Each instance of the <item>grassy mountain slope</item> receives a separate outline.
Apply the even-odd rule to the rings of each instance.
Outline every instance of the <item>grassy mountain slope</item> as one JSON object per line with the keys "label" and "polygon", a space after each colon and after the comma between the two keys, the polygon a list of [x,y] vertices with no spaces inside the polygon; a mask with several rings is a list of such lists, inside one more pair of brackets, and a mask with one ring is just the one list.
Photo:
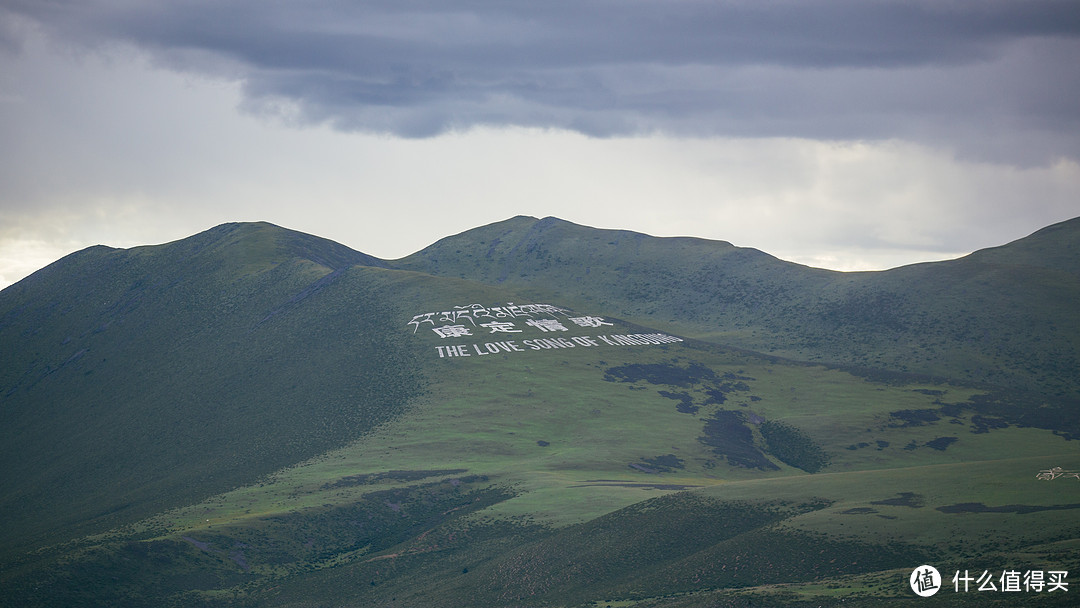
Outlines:
{"label": "grassy mountain slope", "polygon": [[1017,242],[952,261],[915,265],[882,272],[843,273],[814,269],[779,260],[756,250],[734,247],[728,243],[687,238],[658,238],[626,231],[590,229],[553,218],[518,217],[446,238],[397,263],[397,267],[509,286],[530,295],[556,296],[573,305],[598,305],[629,320],[682,334],[792,358],[933,375],[1018,389],[1075,401],[1080,393],[1080,309],[1073,304],[1080,299],[1080,218],[1052,226]]}
{"label": "grassy mountain slope", "polygon": [[[934,420],[920,414],[945,403],[965,403],[980,391],[953,386],[864,379],[820,366],[808,366],[698,343],[577,347],[440,359],[433,349],[442,339],[402,327],[428,363],[429,390],[401,416],[343,447],[220,495],[59,549],[60,557],[35,568],[33,577],[4,580],[18,605],[76,603],[90,597],[114,605],[394,605],[417,606],[588,605],[596,601],[655,602],[680,596],[687,605],[710,605],[720,591],[737,598],[751,593],[754,605],[787,605],[791,597],[818,598],[837,593],[830,585],[879,600],[907,599],[897,573],[929,560],[943,568],[968,564],[1069,564],[1068,548],[1078,534],[1072,484],[1035,480],[1038,469],[1080,465],[1072,441],[1031,427],[982,429],[972,411]],[[503,295],[459,281],[436,293],[421,274],[393,278],[424,309],[425,296]],[[823,469],[785,448],[800,436],[808,440],[802,455],[827,454]],[[779,443],[762,432],[770,421],[797,430]],[[611,335],[635,332],[612,319]],[[788,584],[777,598],[771,584]]]}
{"label": "grassy mountain slope", "polygon": [[396,322],[392,302],[359,264],[374,260],[341,246],[267,225],[225,225],[194,237],[163,246],[118,250],[96,247],[70,256],[0,293],[0,433],[0,461],[10,474],[0,479],[1,543],[6,549],[34,539],[61,539],[72,530],[97,529],[201,498],[251,481],[279,468],[346,443],[397,412],[418,389],[416,366],[383,328]]}
{"label": "grassy mountain slope", "polygon": [[[720,243],[583,229],[560,221],[517,218],[449,240],[404,261],[383,262],[322,240],[263,224],[226,225],[177,243],[129,250],[91,249],[64,260],[0,294],[0,456],[5,470],[0,507],[6,549],[0,556],[0,605],[231,606],[678,606],[901,605],[911,599],[906,576],[920,563],[935,563],[940,569],[1079,568],[1076,480],[1038,480],[1035,473],[1053,466],[1080,471],[1077,435],[1063,401],[1031,400],[998,388],[883,370],[850,370],[750,351],[691,337],[703,318],[743,319],[745,336],[761,332],[753,310],[779,323],[800,308],[774,309],[805,291],[831,295],[838,281],[865,277],[809,269]],[[1016,597],[952,594],[954,605],[1006,605]],[[1038,605],[1069,605],[1069,595],[1043,593],[1022,598]],[[730,291],[708,295],[715,269]],[[1063,254],[1045,270],[1067,273],[1070,258]],[[858,328],[863,308],[855,299],[847,313]],[[789,276],[783,294],[770,291],[775,276]]]}

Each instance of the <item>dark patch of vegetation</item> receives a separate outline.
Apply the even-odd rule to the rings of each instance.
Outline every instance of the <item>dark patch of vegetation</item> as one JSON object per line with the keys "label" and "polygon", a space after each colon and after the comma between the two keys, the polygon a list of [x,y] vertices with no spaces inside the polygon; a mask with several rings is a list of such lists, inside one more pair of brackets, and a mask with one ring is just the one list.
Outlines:
{"label": "dark patch of vegetation", "polygon": [[842,514],[876,514],[878,511],[875,509],[868,507],[855,507],[839,512]]}
{"label": "dark patch of vegetation", "polygon": [[768,460],[754,443],[752,430],[746,426],[747,418],[743,412],[720,410],[707,419],[703,430],[705,435],[699,438],[700,442],[713,448],[714,453],[725,456],[730,465],[765,470],[780,470],[777,466]]}
{"label": "dark patch of vegetation", "polygon": [[[692,363],[684,367],[676,364],[663,363],[659,364],[629,364],[610,368],[605,371],[604,379],[613,382],[625,382],[629,383],[642,381],[652,384],[683,388],[697,388],[707,396],[703,403],[707,405],[717,405],[725,403],[729,393],[740,391],[750,391],[750,386],[745,382],[754,378],[730,372],[719,375],[706,366],[696,363]],[[694,396],[685,391],[658,390],[659,395],[679,402],[675,408],[681,413],[696,414],[701,407],[694,403]]]}
{"label": "dark patch of vegetation", "polygon": [[957,437],[939,437],[935,439],[927,442],[924,445],[938,451],[944,451],[953,443],[959,440]]}
{"label": "dark patch of vegetation", "polygon": [[1017,504],[989,507],[982,503],[959,503],[957,504],[937,507],[936,510],[946,513],[1004,513],[1027,514],[1038,512],[1064,510],[1080,509],[1080,503],[1057,505],[1027,505]]}
{"label": "dark patch of vegetation", "polygon": [[538,446],[542,447],[546,447],[550,445],[551,444],[547,441],[543,440],[539,440],[536,442]]}
{"label": "dark patch of vegetation", "polygon": [[672,454],[666,454],[647,459],[641,458],[645,463],[657,470],[663,472],[669,472],[673,469],[684,469],[684,460]]}
{"label": "dark patch of vegetation", "polygon": [[1061,397],[1051,400],[1036,394],[1002,390],[984,394],[978,394],[971,397],[968,402],[957,405],[974,411],[979,416],[978,421],[974,415],[971,420],[977,432],[985,432],[1011,425],[1023,428],[1030,427],[1050,430],[1067,439],[1080,439],[1080,418],[1075,415],[1080,409],[1080,400]]}
{"label": "dark patch of vegetation", "polygon": [[1061,397],[1051,399],[1032,393],[1004,389],[973,395],[967,402],[953,403],[934,402],[940,407],[926,409],[890,411],[890,416],[900,422],[889,425],[898,428],[917,426],[937,422],[943,417],[950,417],[952,423],[963,424],[957,417],[967,413],[972,414],[970,419],[973,433],[980,434],[1013,426],[1024,428],[1029,427],[1049,430],[1067,439],[1080,439],[1080,420],[1073,413],[1080,410],[1080,400]]}
{"label": "dark patch of vegetation", "polygon": [[911,492],[900,492],[897,497],[875,501],[871,501],[871,504],[878,505],[901,506],[913,508],[920,508],[924,506],[924,497],[919,494]]}
{"label": "dark patch of vegetation", "polygon": [[718,405],[723,404],[726,400],[726,395],[724,391],[717,388],[709,388],[704,391],[708,398],[705,403],[708,404],[714,404]]}
{"label": "dark patch of vegetation", "polygon": [[971,421],[973,428],[972,432],[976,434],[986,433],[993,429],[1002,429],[1007,428],[1011,425],[1006,419],[999,417],[984,416],[979,414],[976,414],[971,417]]}
{"label": "dark patch of vegetation", "polygon": [[[750,391],[750,386],[741,380],[733,380],[731,381],[725,382],[719,385],[720,389],[726,392],[741,391]],[[724,377],[731,377],[731,375],[729,374]]]}
{"label": "dark patch of vegetation", "polygon": [[[732,392],[743,392],[751,390],[749,385],[740,380],[733,380],[720,383],[710,388],[703,389],[708,397],[705,404],[723,404],[727,399],[727,395]],[[750,401],[760,401],[760,397],[751,396]],[[734,376],[726,373],[726,377]]]}
{"label": "dark patch of vegetation", "polygon": [[829,465],[831,459],[816,442],[807,434],[794,426],[781,421],[772,421],[766,420],[760,424],[760,430],[770,453],[784,463],[810,473],[814,473]]}
{"label": "dark patch of vegetation", "polygon": [[681,392],[659,391],[658,392],[661,396],[678,401],[679,401],[675,408],[681,413],[696,414],[700,407],[693,405],[693,398],[689,393]]}
{"label": "dark patch of vegetation", "polygon": [[902,422],[898,424],[892,424],[891,426],[903,428],[905,427],[920,426],[924,424],[940,420],[940,411],[935,409],[920,409],[916,410],[901,410],[890,412],[890,417],[894,418]]}

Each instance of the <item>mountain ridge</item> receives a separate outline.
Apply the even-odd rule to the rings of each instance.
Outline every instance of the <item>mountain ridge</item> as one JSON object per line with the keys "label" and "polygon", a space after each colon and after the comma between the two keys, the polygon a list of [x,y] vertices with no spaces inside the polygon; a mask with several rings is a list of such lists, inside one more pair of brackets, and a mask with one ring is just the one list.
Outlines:
{"label": "mountain ridge", "polygon": [[[361,265],[386,268],[411,269],[421,264],[416,260],[423,256],[430,256],[447,244],[455,243],[463,237],[498,232],[484,256],[490,258],[503,237],[526,225],[529,237],[539,236],[556,226],[567,226],[603,234],[620,235],[634,240],[655,239],[666,242],[704,244],[744,253],[749,256],[762,255],[782,263],[819,272],[843,275],[861,275],[889,272],[914,266],[936,265],[974,258],[992,258],[1000,253],[1017,251],[1019,245],[1044,237],[1059,237],[1072,255],[1062,255],[1049,265],[1045,263],[1047,256],[1032,256],[1027,265],[1080,272],[1080,264],[1075,253],[1080,243],[1080,217],[1058,222],[1004,244],[984,248],[951,260],[919,262],[881,270],[838,271],[787,261],[752,247],[735,246],[729,241],[690,236],[658,237],[632,230],[591,228],[548,215],[542,218],[520,215],[441,238],[418,251],[400,258],[379,258],[326,238],[290,229],[265,221],[243,221],[222,223],[196,234],[160,244],[139,245],[128,248],[119,248],[103,244],[93,245],[67,255],[12,284],[9,288],[60,262],[67,262],[86,254],[136,250],[151,247],[190,245],[193,253],[215,239],[269,230],[282,239],[292,239],[285,246],[299,256],[336,270],[349,265]],[[516,253],[526,243],[518,243],[509,250]]]}
{"label": "mountain ridge", "polygon": [[[555,295],[575,306],[603,305],[630,321],[716,342],[790,358],[954,377],[973,382],[1020,386],[1023,390],[1080,397],[1080,383],[1072,372],[1080,363],[1080,317],[1069,304],[1080,295],[1080,218],[1056,224],[1000,247],[981,250],[956,260],[909,265],[888,270],[847,273],[807,267],[722,241],[652,237],[638,233],[589,229],[559,220],[521,217],[451,236],[394,263],[396,267],[508,286],[535,297]],[[975,337],[1004,332],[1011,334],[1004,340],[979,344]],[[978,361],[961,354],[974,343]],[[1051,375],[1023,370],[1033,362]]]}
{"label": "mountain ridge", "polygon": [[[958,378],[963,381],[1010,386],[1034,393],[1080,398],[1080,382],[1070,371],[1080,366],[1080,315],[1068,304],[1080,295],[1080,218],[1059,222],[1004,245],[980,250],[955,260],[914,264],[881,271],[842,272],[814,268],[782,260],[755,249],[695,237],[655,237],[633,231],[594,229],[551,217],[517,216],[443,238],[411,255],[395,260],[382,260],[327,239],[264,223],[229,223],[161,246],[175,251],[177,258],[228,250],[237,260],[258,259],[258,265],[244,272],[263,270],[290,259],[310,264],[309,273],[330,275],[309,289],[320,289],[351,266],[410,271],[487,283],[539,300],[555,298],[578,309],[599,306],[631,322],[718,343],[794,359]],[[5,291],[22,291],[57,264],[79,264],[124,250],[135,256],[143,247],[126,250],[88,248],[51,265]]]}

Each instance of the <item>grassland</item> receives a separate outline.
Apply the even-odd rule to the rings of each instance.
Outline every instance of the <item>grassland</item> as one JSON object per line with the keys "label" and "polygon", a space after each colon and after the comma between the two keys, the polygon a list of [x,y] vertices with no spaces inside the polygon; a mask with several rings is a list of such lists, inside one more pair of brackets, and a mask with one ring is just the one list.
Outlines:
{"label": "grassland", "polygon": [[[933,563],[941,570],[1076,569],[1080,483],[1075,479],[1038,480],[1035,474],[1053,466],[1080,472],[1074,422],[1063,402],[1032,393],[891,370],[789,360],[696,339],[643,345],[610,338],[657,331],[621,319],[615,301],[521,292],[513,280],[482,282],[366,263],[357,254],[261,226],[173,246],[164,260],[145,250],[89,252],[66,272],[112,275],[111,264],[130,268],[86,299],[66,292],[52,308],[71,311],[56,320],[30,305],[66,277],[42,275],[1,318],[0,337],[40,349],[17,360],[22,373],[3,372],[5,407],[51,406],[50,417],[81,408],[60,431],[67,444],[48,442],[28,412],[6,419],[31,434],[10,445],[4,459],[47,473],[37,480],[8,479],[7,522],[30,522],[39,529],[5,532],[12,541],[0,570],[0,605],[235,606],[677,606],[898,605],[912,598],[905,578],[918,564]],[[535,302],[571,307],[557,333],[520,323],[519,334],[439,336],[432,325],[409,325],[416,315],[470,304],[499,305]],[[1013,597],[949,593],[926,605],[987,605]],[[56,502],[41,494],[40,479],[71,487],[50,490],[68,499],[93,485],[85,501]],[[179,259],[213,269],[211,285],[176,270]],[[169,410],[205,420],[194,434],[166,414]],[[1042,605],[1069,605],[1060,593],[1023,596]],[[598,316],[608,325],[577,326],[569,317]],[[119,456],[132,462],[115,468],[101,463]],[[124,378],[123,390],[95,381]],[[486,350],[496,340],[519,347]]]}
{"label": "grassland", "polygon": [[[1052,466],[1080,467],[1073,443],[1046,430],[1010,427],[980,433],[965,415],[913,425],[892,412],[919,411],[978,394],[962,387],[873,381],[827,367],[802,365],[694,343],[528,352],[473,358],[437,359],[431,340],[415,336],[418,356],[431,357],[428,390],[407,412],[351,444],[202,502],[167,512],[80,543],[79,573],[142,547],[166,547],[166,569],[217,574],[200,593],[174,587],[172,595],[144,597],[138,585],[117,597],[150,601],[250,602],[256,605],[313,605],[312,596],[328,601],[385,601],[400,595],[414,605],[467,605],[470,593],[490,604],[579,605],[609,599],[649,603],[661,595],[705,602],[710,588],[753,589],[758,600],[817,596],[837,580],[851,597],[904,598],[904,587],[882,574],[932,560],[943,570],[1071,563],[1054,544],[1075,539],[1080,483],[1037,481],[1036,472]],[[815,440],[831,461],[813,476],[770,456],[755,419],[782,421]],[[753,445],[774,465],[770,469],[733,466],[716,446],[703,440],[710,415],[723,411],[743,412]],[[967,503],[1047,507],[1030,513],[946,512],[937,509]],[[959,438],[941,451],[925,445],[946,433]],[[585,579],[559,573],[595,562]],[[679,411],[685,401],[661,393],[688,395],[697,411]],[[756,565],[728,577],[734,559]],[[452,570],[474,574],[469,584],[449,576]],[[636,379],[626,373],[629,366],[651,371]],[[356,521],[372,522],[364,535],[353,531]],[[433,568],[428,585],[425,589],[415,578]],[[600,542],[629,535],[624,547]],[[522,576],[544,584],[517,585]],[[355,585],[358,576],[377,583]]]}

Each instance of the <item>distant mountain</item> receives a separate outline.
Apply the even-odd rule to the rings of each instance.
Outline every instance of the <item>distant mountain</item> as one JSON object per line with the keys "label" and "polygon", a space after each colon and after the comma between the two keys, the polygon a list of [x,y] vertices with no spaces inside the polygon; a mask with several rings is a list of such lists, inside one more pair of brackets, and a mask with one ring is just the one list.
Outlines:
{"label": "distant mountain", "polygon": [[834,272],[788,263],[754,249],[736,247],[726,242],[689,238],[658,238],[628,231],[591,229],[553,218],[518,217],[449,237],[399,262],[396,267],[511,287],[537,297],[557,297],[572,304],[599,305],[633,321],[716,342],[796,359],[924,374],[1032,391],[1057,397],[1080,398],[1080,274],[1080,218],[1057,224],[1011,244],[974,253],[958,260],[913,265],[882,272]]}
{"label": "distant mountain", "polygon": [[[913,596],[906,577],[918,565],[935,563],[947,580],[952,571],[998,568],[1076,572],[1080,502],[1069,497],[1080,463],[1075,441],[1080,440],[1080,219],[1057,224],[1013,243],[954,260],[877,272],[843,273],[810,268],[724,242],[594,229],[551,218],[518,217],[451,236],[403,260],[381,260],[324,239],[263,223],[226,224],[177,242],[129,249],[93,247],[63,258],[0,293],[0,606],[636,606],[640,607],[902,605]],[[988,595],[956,593],[946,581],[942,591],[950,605],[986,605]],[[1030,593],[1045,606],[1071,605],[1068,593]]]}

